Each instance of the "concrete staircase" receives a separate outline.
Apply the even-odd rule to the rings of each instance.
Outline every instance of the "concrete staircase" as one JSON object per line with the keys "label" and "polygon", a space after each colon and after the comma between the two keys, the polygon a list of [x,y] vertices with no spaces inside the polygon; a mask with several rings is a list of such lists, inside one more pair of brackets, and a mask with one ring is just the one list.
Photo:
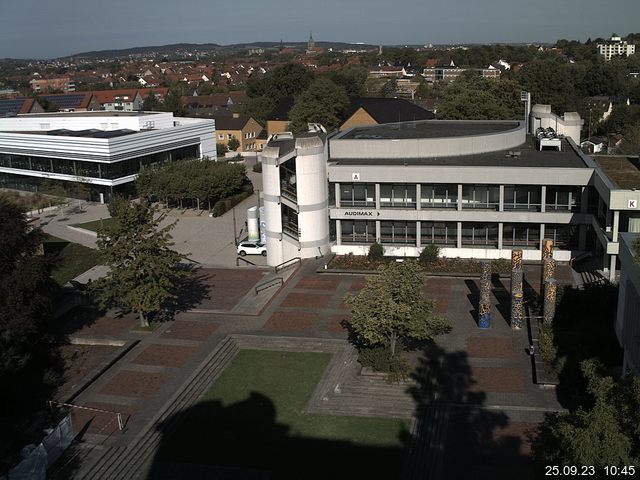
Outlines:
{"label": "concrete staircase", "polygon": [[403,470],[402,478],[406,480],[438,480],[442,478],[444,462],[444,451],[450,415],[450,407],[443,404],[434,404],[424,408],[419,416],[412,423],[411,440]]}

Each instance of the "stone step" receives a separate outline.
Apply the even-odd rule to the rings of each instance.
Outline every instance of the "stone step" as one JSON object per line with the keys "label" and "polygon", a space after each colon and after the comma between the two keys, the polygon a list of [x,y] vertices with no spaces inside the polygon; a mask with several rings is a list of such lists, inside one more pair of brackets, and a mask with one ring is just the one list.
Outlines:
{"label": "stone step", "polygon": [[[175,424],[178,418],[176,414],[197,401],[208,387],[223,371],[239,350],[238,346],[232,338],[227,337],[210,355],[202,367],[192,374],[187,381],[187,386],[182,389],[178,389],[177,393],[157,416],[134,440],[129,446],[119,450],[115,450],[106,454],[79,478],[98,479],[134,478],[138,470],[147,463],[162,435],[157,428],[164,421],[174,415],[170,426]],[[163,433],[166,431],[163,425]]]}

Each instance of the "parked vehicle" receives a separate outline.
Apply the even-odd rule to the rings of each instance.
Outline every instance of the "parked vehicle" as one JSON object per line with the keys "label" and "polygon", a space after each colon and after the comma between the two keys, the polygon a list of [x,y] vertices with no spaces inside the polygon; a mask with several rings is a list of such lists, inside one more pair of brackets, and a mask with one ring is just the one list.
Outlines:
{"label": "parked vehicle", "polygon": [[266,246],[262,244],[258,243],[250,242],[241,242],[237,248],[237,252],[240,256],[251,255],[260,255],[265,256],[267,255]]}

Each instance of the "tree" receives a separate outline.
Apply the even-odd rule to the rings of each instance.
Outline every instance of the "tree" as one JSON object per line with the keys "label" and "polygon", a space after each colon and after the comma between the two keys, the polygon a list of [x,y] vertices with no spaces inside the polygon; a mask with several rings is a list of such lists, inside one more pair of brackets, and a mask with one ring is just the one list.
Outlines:
{"label": "tree", "polygon": [[232,138],[228,140],[227,145],[227,146],[229,150],[234,152],[240,147],[240,143],[238,139],[233,136]]}
{"label": "tree", "polygon": [[604,366],[596,360],[592,359],[581,362],[582,373],[588,383],[587,390],[590,396],[590,402],[571,413],[558,413],[549,415],[538,429],[533,445],[534,460],[540,465],[591,465],[599,469],[609,465],[637,465],[640,460],[640,380],[631,374],[617,381],[605,374]]}
{"label": "tree", "polygon": [[252,118],[262,125],[264,125],[269,114],[275,107],[276,103],[273,98],[262,96],[253,98],[249,97],[245,102],[240,105],[238,109],[239,113]]}
{"label": "tree", "polygon": [[520,88],[513,80],[491,80],[480,77],[476,72],[468,71],[446,86],[442,92],[442,98],[438,110],[438,117],[443,119],[456,120],[495,120],[518,119],[524,117],[524,109],[520,101]]}
{"label": "tree", "polygon": [[344,89],[325,77],[320,77],[314,81],[304,93],[297,97],[294,105],[289,114],[290,128],[293,132],[298,133],[307,132],[307,123],[321,123],[328,131],[332,131],[338,128],[342,121],[342,117],[348,106],[349,100]]}
{"label": "tree", "polygon": [[52,298],[57,288],[50,276],[53,265],[53,259],[39,254],[43,237],[42,232],[28,224],[22,210],[17,206],[0,197],[0,392],[0,427],[0,471],[7,458],[7,449],[20,448],[16,443],[20,441],[26,423],[40,409],[44,407],[44,402],[53,392],[57,379],[53,370],[56,365],[55,347],[47,332],[52,310]]}
{"label": "tree", "polygon": [[378,275],[367,279],[365,286],[357,295],[347,294],[345,302],[352,312],[351,326],[359,341],[370,346],[384,346],[390,348],[391,356],[395,355],[397,341],[403,339],[429,340],[440,334],[450,331],[451,327],[447,320],[436,313],[434,301],[423,297],[423,273],[417,261],[407,260],[401,263],[395,262],[380,267]]}
{"label": "tree", "polygon": [[530,92],[534,103],[547,104],[551,105],[554,111],[561,113],[568,111],[576,111],[577,96],[577,91],[569,70],[570,66],[564,64],[555,59],[547,60],[536,60],[525,65],[519,73],[517,78],[524,89]]}
{"label": "tree", "polygon": [[437,261],[439,254],[439,247],[433,244],[429,244],[424,247],[420,253],[419,258],[420,262],[424,265],[427,266]]}
{"label": "tree", "polygon": [[252,98],[261,97],[266,97],[272,99],[276,102],[282,98],[287,96],[300,94],[307,89],[313,80],[313,74],[303,66],[299,64],[288,63],[259,78],[255,77],[250,78],[247,83],[247,95]]}
{"label": "tree", "polygon": [[155,210],[146,202],[132,203],[117,197],[108,207],[114,223],[98,229],[98,247],[101,259],[110,269],[110,273],[92,284],[92,290],[97,293],[102,308],[118,306],[137,313],[142,327],[149,326],[149,317],[175,305],[181,278],[186,277],[189,273],[178,265],[186,256],[169,249],[172,245],[170,233],[175,223],[160,228],[159,224],[162,218],[155,218]]}
{"label": "tree", "polygon": [[383,260],[384,256],[384,248],[380,243],[376,241],[370,246],[368,254],[368,259],[374,261],[379,261]]}
{"label": "tree", "polygon": [[142,106],[142,110],[145,111],[154,111],[158,109],[159,109],[160,103],[157,98],[155,94],[152,92],[147,95],[147,96],[143,102]]}

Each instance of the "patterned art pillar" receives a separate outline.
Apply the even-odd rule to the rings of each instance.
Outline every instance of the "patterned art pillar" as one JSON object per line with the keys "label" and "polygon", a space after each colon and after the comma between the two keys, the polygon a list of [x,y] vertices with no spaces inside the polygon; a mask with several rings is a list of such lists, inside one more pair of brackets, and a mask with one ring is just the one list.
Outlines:
{"label": "patterned art pillar", "polygon": [[514,291],[512,295],[511,314],[511,325],[512,329],[517,330],[521,329],[524,321],[525,314],[524,309],[524,305],[523,301],[524,297],[522,291]]}
{"label": "patterned art pillar", "polygon": [[547,258],[552,258],[553,254],[553,240],[549,239],[543,239],[542,246],[543,246],[542,251],[542,257],[543,261]]}
{"label": "patterned art pillar", "polygon": [[[553,261],[553,240],[549,239],[543,239],[542,244],[542,263],[541,286],[540,292],[542,296],[544,293],[545,283],[548,278],[553,278],[553,273],[555,270],[555,264],[552,266],[548,263]],[[552,273],[551,277],[546,276],[548,272]]]}
{"label": "patterned art pillar", "polygon": [[488,260],[481,263],[482,269],[480,283],[480,290],[479,313],[478,326],[483,329],[487,329],[491,327],[491,301],[490,297],[491,291],[491,264]]}
{"label": "patterned art pillar", "polygon": [[[511,326],[513,329],[517,329],[521,328],[524,315],[522,306],[523,298],[523,271],[522,266],[523,250],[512,250],[512,254],[511,289]],[[516,295],[520,296],[516,300]]]}
{"label": "patterned art pillar", "polygon": [[545,258],[543,265],[543,284],[546,284],[547,281],[555,277],[555,273],[556,261],[551,258]]}
{"label": "patterned art pillar", "polygon": [[557,281],[554,279],[549,279],[545,285],[544,301],[543,312],[543,320],[545,324],[550,324],[554,321],[556,305],[557,285]]}

